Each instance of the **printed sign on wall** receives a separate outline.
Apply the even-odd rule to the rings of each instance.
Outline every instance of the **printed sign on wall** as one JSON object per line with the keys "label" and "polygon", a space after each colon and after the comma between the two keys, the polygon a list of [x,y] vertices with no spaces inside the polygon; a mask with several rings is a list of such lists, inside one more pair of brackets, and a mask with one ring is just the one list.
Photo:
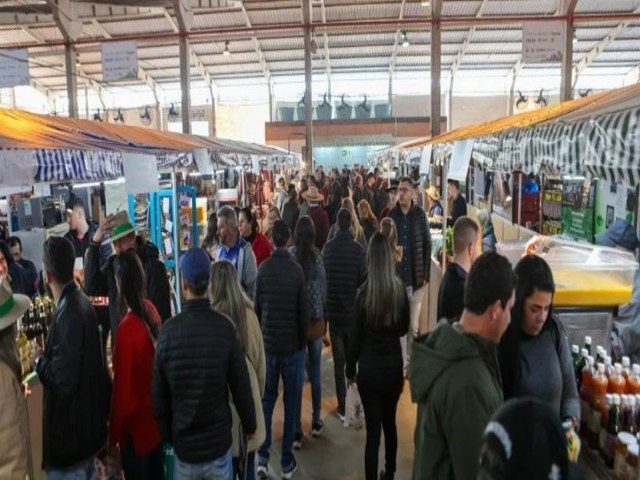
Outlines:
{"label": "printed sign on wall", "polygon": [[110,82],[125,80],[136,80],[138,77],[138,70],[137,47],[135,41],[124,41],[120,42],[112,42],[102,43],[102,65],[103,81]]}
{"label": "printed sign on wall", "polygon": [[29,85],[30,81],[28,58],[28,50],[26,49],[6,49],[0,50],[0,88],[10,88],[22,85]]}

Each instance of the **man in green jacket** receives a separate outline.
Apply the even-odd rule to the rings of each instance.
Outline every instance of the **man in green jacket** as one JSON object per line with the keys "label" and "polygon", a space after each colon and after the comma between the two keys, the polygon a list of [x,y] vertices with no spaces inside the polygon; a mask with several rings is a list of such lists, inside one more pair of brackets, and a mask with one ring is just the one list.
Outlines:
{"label": "man in green jacket", "polygon": [[495,253],[486,253],[479,257],[470,270],[464,292],[464,310],[459,322],[450,326],[446,321],[440,323],[434,332],[416,340],[413,347],[410,369],[410,383],[413,401],[419,405],[415,434],[415,450],[413,480],[469,480],[477,478],[479,453],[484,430],[492,415],[503,402],[502,388],[497,359],[497,346],[510,321],[510,313],[514,300],[515,275],[507,259]]}

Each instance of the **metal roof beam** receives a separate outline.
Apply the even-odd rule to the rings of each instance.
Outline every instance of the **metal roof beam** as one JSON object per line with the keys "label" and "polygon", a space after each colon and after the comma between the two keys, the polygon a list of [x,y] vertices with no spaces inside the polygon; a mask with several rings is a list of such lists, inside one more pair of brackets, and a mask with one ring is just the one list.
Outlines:
{"label": "metal roof beam", "polygon": [[[476,30],[476,26],[472,26],[469,30],[465,36],[463,43],[452,65],[451,70],[451,85],[450,89],[452,89],[453,84],[453,80],[459,68],[463,61],[464,56],[469,48],[472,38]],[[482,17],[486,8],[487,2],[489,0],[483,0],[476,14],[476,18]]]}
{"label": "metal roof beam", "polygon": [[[608,32],[609,33],[592,48],[573,68],[573,77],[572,86],[575,87],[579,75],[590,65],[595,61],[599,54],[606,50],[611,44],[632,22],[630,21],[622,21]],[[632,12],[636,14],[640,13],[640,7],[638,7]]]}
{"label": "metal roof beam", "polygon": [[[266,80],[270,85],[271,81],[271,73],[267,62],[261,47],[260,43],[255,35],[251,36],[251,41],[256,54],[257,54],[260,65]],[[245,20],[246,26],[249,28],[253,28],[253,26],[246,9],[243,3],[241,3],[240,8]]]}
{"label": "metal roof beam", "polygon": [[[402,31],[401,29],[397,29],[395,33],[394,43],[393,48],[392,54],[389,66],[389,73],[390,77],[393,76],[397,62],[397,57],[399,49],[399,37]],[[402,0],[401,3],[400,8],[399,21],[403,20],[404,16],[404,8],[407,0]]]}

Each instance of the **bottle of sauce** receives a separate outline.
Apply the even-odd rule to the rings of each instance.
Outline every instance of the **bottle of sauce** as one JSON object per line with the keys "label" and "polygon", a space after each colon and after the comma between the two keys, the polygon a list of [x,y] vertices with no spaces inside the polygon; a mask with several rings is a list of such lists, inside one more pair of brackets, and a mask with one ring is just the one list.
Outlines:
{"label": "bottle of sauce", "polygon": [[588,355],[591,356],[591,352],[592,352],[591,348],[592,344],[592,339],[590,336],[586,336],[585,339],[583,348],[587,349]]}
{"label": "bottle of sauce", "polygon": [[580,390],[582,383],[582,372],[585,367],[588,363],[588,359],[589,355],[587,349],[583,348],[580,354],[580,358],[575,371],[578,392]]}
{"label": "bottle of sauce", "polygon": [[614,374],[615,370],[612,361],[611,357],[605,355],[604,359],[605,369],[605,375],[609,378]]}
{"label": "bottle of sauce", "polygon": [[616,393],[621,395],[626,393],[626,381],[622,373],[623,369],[622,365],[620,363],[616,363],[614,367],[614,371],[609,377],[608,389],[608,393]]}
{"label": "bottle of sauce", "polygon": [[606,455],[606,445],[607,437],[608,419],[609,411],[613,403],[613,394],[606,394],[606,400],[601,411],[600,429],[598,437],[599,437],[598,448],[600,455],[604,462]]}
{"label": "bottle of sauce", "polygon": [[580,432],[585,439],[588,439],[590,427],[589,426],[591,414],[591,386],[593,377],[595,373],[594,368],[594,363],[595,361],[593,357],[589,357],[581,373],[581,386],[580,390],[581,408],[581,421]]}
{"label": "bottle of sauce", "polygon": [[613,403],[609,412],[607,431],[607,439],[606,446],[605,463],[608,468],[613,468],[614,464],[615,452],[617,435],[622,431],[622,421],[620,409],[621,401],[620,395],[614,393],[613,398]]}
{"label": "bottle of sauce", "polygon": [[596,360],[596,365],[600,363],[604,363],[604,361],[606,356],[606,352],[602,346],[597,346],[596,349],[596,355],[595,362]]}
{"label": "bottle of sauce", "polygon": [[630,376],[632,372],[631,367],[630,358],[627,356],[623,356],[622,359],[623,372],[622,372],[626,380]]}
{"label": "bottle of sauce", "polygon": [[635,395],[640,393],[640,365],[634,364],[632,368],[632,372],[627,381],[627,393]]}
{"label": "bottle of sauce", "polygon": [[636,397],[633,395],[625,395],[626,399],[626,406],[624,410],[623,423],[623,431],[633,434],[634,436],[638,433],[637,416],[638,411],[637,406]]}
{"label": "bottle of sauce", "polygon": [[597,449],[599,442],[599,435],[601,420],[601,412],[606,404],[606,396],[608,385],[608,380],[604,371],[604,364],[600,363],[596,374],[591,381],[591,421],[589,431],[589,443],[592,449]]}

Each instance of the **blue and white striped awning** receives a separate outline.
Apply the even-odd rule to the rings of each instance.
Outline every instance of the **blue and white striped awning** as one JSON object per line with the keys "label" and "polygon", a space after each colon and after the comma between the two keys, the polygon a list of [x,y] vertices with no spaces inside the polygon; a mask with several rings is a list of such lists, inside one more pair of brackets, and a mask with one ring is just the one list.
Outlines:
{"label": "blue and white striped awning", "polygon": [[122,156],[121,152],[107,151],[59,150],[36,150],[36,181],[40,182],[61,181],[96,181],[123,176]]}
{"label": "blue and white striped awning", "polygon": [[[574,175],[588,175],[614,182],[620,181],[630,186],[640,185],[640,107],[623,111],[596,116],[583,120],[568,122],[558,121],[528,128],[510,129],[501,133],[476,139],[472,157],[481,167],[506,172],[521,170],[528,172],[537,172],[543,169],[559,174]],[[450,155],[450,147],[439,144],[435,150],[434,158]]]}

